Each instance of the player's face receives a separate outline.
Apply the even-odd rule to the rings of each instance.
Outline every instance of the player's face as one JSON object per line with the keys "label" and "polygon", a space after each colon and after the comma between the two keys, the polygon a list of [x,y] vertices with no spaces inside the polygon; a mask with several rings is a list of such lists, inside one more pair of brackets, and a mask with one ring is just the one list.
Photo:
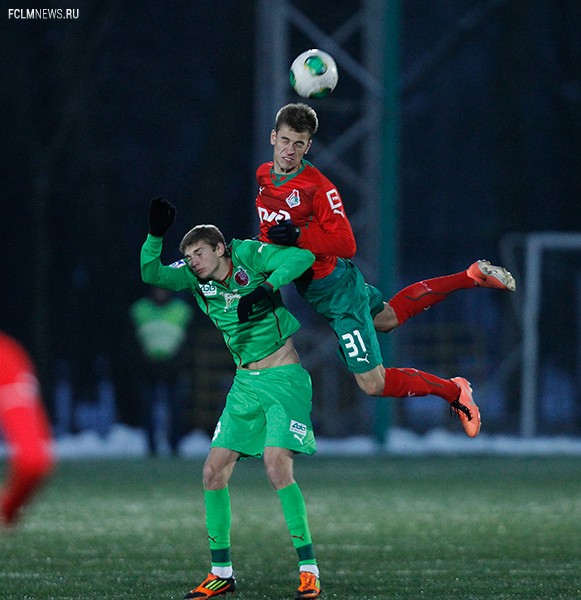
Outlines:
{"label": "player's face", "polygon": [[300,133],[283,124],[278,131],[273,130],[271,133],[271,143],[274,147],[274,169],[276,173],[281,173],[290,174],[298,170],[302,159],[309,149],[311,145],[311,140],[307,132]]}
{"label": "player's face", "polygon": [[184,258],[188,266],[200,280],[214,280],[221,281],[227,276],[229,267],[221,260],[225,252],[224,244],[218,243],[215,248],[205,242],[200,242],[190,245],[185,249]]}

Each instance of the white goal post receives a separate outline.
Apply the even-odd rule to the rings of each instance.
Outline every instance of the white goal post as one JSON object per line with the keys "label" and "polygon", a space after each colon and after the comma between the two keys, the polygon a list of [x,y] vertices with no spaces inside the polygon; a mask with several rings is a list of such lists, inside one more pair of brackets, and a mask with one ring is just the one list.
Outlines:
{"label": "white goal post", "polygon": [[581,233],[570,232],[544,232],[525,235],[524,242],[525,258],[523,307],[521,316],[522,336],[522,363],[521,386],[520,419],[520,434],[524,437],[531,437],[535,435],[537,430],[537,419],[539,376],[539,324],[542,292],[542,282],[543,256],[545,251],[554,250],[570,251],[581,250]]}

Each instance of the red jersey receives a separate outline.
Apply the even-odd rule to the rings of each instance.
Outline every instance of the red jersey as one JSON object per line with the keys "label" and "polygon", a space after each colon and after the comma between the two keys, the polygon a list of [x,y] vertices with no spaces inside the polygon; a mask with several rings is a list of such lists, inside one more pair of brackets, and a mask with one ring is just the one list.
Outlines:
{"label": "red jersey", "polygon": [[256,206],[260,223],[260,241],[270,242],[266,234],[271,226],[285,220],[291,220],[300,230],[297,246],[311,251],[316,258],[312,268],[314,280],[324,277],[332,272],[337,262],[337,257],[352,258],[356,251],[356,242],[339,193],[334,184],[309,162],[304,160],[298,172],[288,175],[275,174],[273,170],[273,162],[264,163],[257,169],[256,176],[259,188],[256,200]]}
{"label": "red jersey", "polygon": [[0,414],[15,406],[29,406],[39,402],[39,395],[38,384],[32,364],[27,353],[17,341],[0,331]]}

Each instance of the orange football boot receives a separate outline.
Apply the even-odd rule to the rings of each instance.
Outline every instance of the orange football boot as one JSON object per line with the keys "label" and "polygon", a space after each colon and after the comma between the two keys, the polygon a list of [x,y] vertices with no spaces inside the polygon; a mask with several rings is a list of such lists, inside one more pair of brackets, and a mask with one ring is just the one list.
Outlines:
{"label": "orange football boot", "polygon": [[502,267],[493,265],[488,260],[478,260],[469,267],[466,272],[469,277],[480,287],[494,288],[504,290],[515,291],[516,287],[515,279],[509,271]]}
{"label": "orange football boot", "polygon": [[193,599],[205,599],[236,591],[236,580],[234,577],[228,578],[222,578],[210,573],[209,573],[206,579],[197,587],[184,596],[184,600]]}
{"label": "orange football boot", "polygon": [[303,570],[300,574],[300,583],[295,596],[295,600],[300,600],[317,598],[321,593],[320,579],[314,574]]}
{"label": "orange football boot", "polygon": [[469,437],[476,437],[480,431],[481,423],[480,411],[473,399],[471,383],[464,378],[460,377],[455,377],[451,379],[460,387],[460,394],[459,398],[450,404],[451,409],[459,418],[463,426],[466,433]]}

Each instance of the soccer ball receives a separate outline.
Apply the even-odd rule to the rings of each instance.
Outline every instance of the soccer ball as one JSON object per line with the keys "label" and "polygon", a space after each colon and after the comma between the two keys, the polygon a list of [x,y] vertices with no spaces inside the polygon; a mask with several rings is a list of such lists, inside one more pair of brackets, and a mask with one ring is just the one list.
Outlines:
{"label": "soccer ball", "polygon": [[338,73],[336,64],[333,58],[327,53],[318,49],[310,49],[300,54],[293,62],[290,68],[290,83],[292,88],[301,96],[307,98],[320,98],[324,97],[333,91],[337,84],[338,80]]}

